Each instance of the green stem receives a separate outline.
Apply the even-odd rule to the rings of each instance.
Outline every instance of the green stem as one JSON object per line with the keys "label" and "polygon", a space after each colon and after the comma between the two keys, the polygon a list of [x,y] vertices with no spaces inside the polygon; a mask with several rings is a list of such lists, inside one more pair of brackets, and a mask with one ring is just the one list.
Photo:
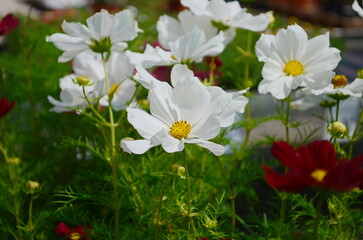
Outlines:
{"label": "green stem", "polygon": [[217,157],[218,163],[224,179],[226,187],[228,194],[228,196],[231,202],[232,215],[231,220],[233,229],[235,228],[236,224],[236,219],[235,202],[235,195],[232,190],[229,182],[227,176],[226,172],[223,167],[222,162],[220,158],[221,157]]}
{"label": "green stem", "polygon": [[323,205],[324,197],[320,194],[318,192],[318,204],[316,208],[316,212],[317,214],[314,220],[314,224],[313,228],[312,237],[313,240],[318,239],[317,236],[318,231],[320,222],[322,206]]}
{"label": "green stem", "polygon": [[85,91],[85,87],[83,85],[82,90],[83,94],[86,101],[88,105],[92,111],[99,119],[100,120],[107,125],[109,125],[108,123],[99,113],[94,107],[87,95]]}
{"label": "green stem", "polygon": [[285,125],[286,137],[286,142],[289,143],[290,143],[290,134],[289,129],[290,131],[289,122],[290,110],[291,94],[286,98],[287,105],[286,108],[286,113],[284,125]]}
{"label": "green stem", "polygon": [[119,240],[119,236],[120,214],[120,207],[118,201],[119,201],[118,182],[118,176],[117,172],[118,162],[116,156],[116,150],[115,129],[114,118],[113,114],[112,105],[112,97],[110,94],[110,86],[108,72],[107,73],[106,59],[105,57],[102,53],[102,60],[105,76],[105,80],[106,84],[107,94],[109,94],[109,99],[108,97],[109,104],[108,108],[110,121],[109,128],[110,128],[111,142],[111,163],[112,171],[113,183],[114,195],[115,213],[114,211],[115,219],[115,240]]}
{"label": "green stem", "polygon": [[32,193],[31,196],[31,197],[29,205],[28,220],[27,228],[30,234],[30,236],[31,240],[35,239],[34,238],[33,233],[34,227],[32,221],[32,215],[33,203],[34,197]]}
{"label": "green stem", "polygon": [[357,121],[356,124],[355,128],[352,135],[349,139],[349,152],[348,159],[350,159],[352,158],[353,148],[353,144],[359,139],[357,139],[360,128],[361,122],[363,119],[363,109],[361,109],[361,111]]}
{"label": "green stem", "polygon": [[186,152],[185,148],[183,152],[184,160],[185,172],[186,176],[187,188],[187,197],[188,207],[187,209],[188,213],[188,217],[189,225],[191,225],[192,226],[193,236],[197,236],[197,234],[194,223],[191,213],[192,213],[191,196],[190,180],[189,175],[187,160],[186,156]]}
{"label": "green stem", "polygon": [[286,217],[287,203],[287,193],[285,192],[281,192],[280,199],[281,197],[280,211],[279,218],[279,222],[281,226],[280,229],[279,233],[279,237],[281,237],[284,231],[284,228],[282,227],[285,222]]}
{"label": "green stem", "polygon": [[340,99],[337,100],[336,109],[336,114],[335,121],[338,121],[339,112],[340,104]]}
{"label": "green stem", "polygon": [[214,84],[215,79],[214,78],[214,72],[216,67],[215,62],[215,57],[212,57],[212,59],[210,65],[210,69],[209,80],[208,85],[213,86]]}
{"label": "green stem", "polygon": [[160,232],[160,228],[161,220],[160,222],[161,216],[161,212],[162,208],[163,200],[167,186],[168,181],[169,181],[170,176],[167,172],[167,175],[163,183],[160,196],[159,199],[159,203],[156,214],[156,218],[154,221],[154,223],[156,226],[155,236],[154,239],[157,240],[159,239]]}

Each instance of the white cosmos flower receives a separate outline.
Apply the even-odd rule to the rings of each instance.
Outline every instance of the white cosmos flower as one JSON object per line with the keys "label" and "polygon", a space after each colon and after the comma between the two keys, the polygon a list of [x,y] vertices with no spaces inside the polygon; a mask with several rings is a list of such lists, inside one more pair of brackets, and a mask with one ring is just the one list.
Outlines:
{"label": "white cosmos flower", "polygon": [[97,13],[87,19],[87,26],[80,23],[73,22],[69,23],[65,21],[62,24],[62,28],[65,33],[56,33],[46,38],[46,42],[53,42],[58,49],[65,51],[58,59],[59,62],[67,62],[82,52],[89,50],[91,50],[97,53],[101,53],[110,51],[122,51],[127,47],[127,43],[125,41],[133,40],[141,30],[140,30],[132,12],[132,11],[126,9],[114,15],[109,14],[105,9]]}
{"label": "white cosmos flower", "polygon": [[[65,77],[60,80],[61,93],[60,94],[60,102],[49,96],[48,99],[55,107],[50,110],[57,112],[71,111],[70,108],[75,109],[83,109],[88,105],[84,96],[82,87],[73,81],[79,76],[85,76],[89,77],[91,81],[88,86],[84,87],[88,98],[93,102],[98,99],[101,106],[109,106],[108,96],[109,97],[107,90],[104,71],[101,56],[90,52],[85,52],[78,55],[73,62],[73,66],[74,74]],[[114,52],[110,56],[106,64],[109,77],[110,90],[113,94],[112,102],[112,108],[117,111],[126,108],[126,105],[133,95],[136,89],[136,83],[129,79],[134,69],[134,66],[130,64],[124,53],[118,53]]]}
{"label": "white cosmos flower", "polygon": [[[128,121],[135,127],[138,132],[144,139],[135,141],[127,139],[121,141],[121,146],[125,152],[138,154],[142,154],[154,146],[161,145],[166,152],[170,153],[184,150],[185,143],[196,144],[211,151],[218,156],[223,154],[225,150],[223,146],[209,141],[217,136],[220,130],[220,122],[219,118],[216,114],[217,110],[224,106],[222,99],[213,101],[212,96],[204,85],[193,77],[177,76],[178,78],[183,78],[183,81],[178,81],[171,87],[168,83],[162,82],[155,84],[151,84],[148,97],[150,104],[150,110],[151,114],[136,108],[127,108],[128,116]],[[181,71],[177,71],[170,77],[174,77]]]}
{"label": "white cosmos flower", "polygon": [[[363,10],[362,8],[359,4],[357,0],[355,0],[352,5],[353,10],[357,12],[361,18],[362,16],[363,18]],[[363,2],[362,3],[363,5]]]}
{"label": "white cosmos flower", "polygon": [[174,41],[170,43],[170,51],[161,49],[160,47],[153,48],[151,45],[147,45],[144,53],[135,53],[130,51],[126,51],[126,54],[129,58],[131,63],[135,65],[139,65],[145,68],[149,68],[155,66],[160,66],[171,65],[179,63],[201,62],[205,56],[215,56],[221,53],[224,49],[224,43],[223,45],[224,38],[223,31],[209,40],[207,40],[203,31],[196,27],[193,30],[182,36]]}
{"label": "white cosmos flower", "polygon": [[[209,16],[198,16],[193,14],[188,10],[184,10],[178,14],[178,19],[176,19],[167,15],[164,15],[160,17],[157,23],[158,39],[161,46],[166,49],[170,49],[173,42],[182,36],[193,30],[193,28],[197,27],[203,31],[207,40],[211,39],[218,34],[219,30],[213,26],[211,20]],[[235,28],[230,28],[227,30],[223,31],[225,39],[223,44],[226,45],[235,37],[236,33]]]}
{"label": "white cosmos flower", "polygon": [[[222,107],[215,109],[214,113],[218,116],[220,123],[220,127],[227,127],[233,124],[235,117],[236,113],[243,113],[246,106],[248,102],[248,98],[244,97],[243,94],[247,92],[247,89],[245,90],[234,92],[225,92],[222,88],[214,86],[207,86],[205,87],[211,96],[211,104],[214,104],[216,101],[216,105],[220,105]],[[194,81],[201,82],[196,76],[195,78],[193,71],[189,70],[187,66],[178,64],[173,67],[171,74],[171,82],[172,86],[176,86],[179,82],[183,82],[186,79],[194,79]],[[145,88],[149,89],[156,85],[163,83],[155,78],[142,67],[136,67],[137,73],[134,77],[136,81],[140,82]]]}
{"label": "white cosmos flower", "polygon": [[322,89],[318,90],[311,90],[311,93],[315,95],[328,94],[341,94],[349,96],[357,97],[361,97],[363,93],[363,79],[356,78],[352,83],[348,84],[347,85],[348,82],[345,76],[341,75],[336,75],[333,79],[332,83],[328,85],[328,86]]}
{"label": "white cosmos flower", "polygon": [[[87,105],[82,88],[82,87],[75,83],[74,82],[79,75],[73,74],[67,76],[60,79],[60,86],[61,90],[60,95],[60,101],[55,99],[48,95],[48,101],[55,106],[49,110],[58,113],[72,111],[71,109],[82,111]],[[94,86],[95,81],[91,79],[90,86],[85,86],[85,92],[88,98],[91,99],[97,98],[98,96]]]}
{"label": "white cosmos flower", "polygon": [[269,24],[269,18],[267,14],[261,14],[254,16],[247,12],[247,8],[241,8],[241,7],[238,1],[226,2],[223,0],[181,0],[181,4],[186,7],[190,9],[192,13],[198,16],[207,16],[213,21],[213,25],[221,30],[225,30],[225,28],[238,28],[245,29],[253,31],[264,31]]}
{"label": "white cosmos flower", "polygon": [[333,71],[341,59],[339,49],[329,47],[329,34],[320,35],[309,40],[305,31],[299,25],[290,25],[287,29],[283,29],[278,32],[276,36],[273,35],[263,34],[256,44],[256,54],[259,61],[265,62],[262,72],[263,79],[259,84],[258,89],[260,93],[265,94],[269,92],[277,99],[285,99],[291,92],[291,90],[301,86],[316,90],[324,88],[328,85],[335,74]]}

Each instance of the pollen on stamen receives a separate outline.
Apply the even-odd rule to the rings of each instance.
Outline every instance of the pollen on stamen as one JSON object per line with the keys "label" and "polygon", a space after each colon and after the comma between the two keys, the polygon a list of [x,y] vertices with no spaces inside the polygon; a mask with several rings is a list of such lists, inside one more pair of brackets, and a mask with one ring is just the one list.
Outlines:
{"label": "pollen on stamen", "polygon": [[189,134],[191,130],[191,126],[188,122],[184,120],[182,120],[174,122],[170,128],[169,132],[172,137],[179,139],[186,138]]}
{"label": "pollen on stamen", "polygon": [[287,75],[290,75],[294,77],[301,75],[304,71],[304,67],[303,66],[299,61],[295,60],[291,60],[287,62],[283,70]]}
{"label": "pollen on stamen", "polygon": [[332,84],[334,85],[334,89],[340,88],[344,88],[348,83],[348,82],[347,78],[343,75],[336,75],[332,80]]}
{"label": "pollen on stamen", "polygon": [[327,170],[318,169],[314,170],[311,174],[312,179],[313,178],[318,182],[322,182],[324,178],[327,174],[327,171],[325,171]]}

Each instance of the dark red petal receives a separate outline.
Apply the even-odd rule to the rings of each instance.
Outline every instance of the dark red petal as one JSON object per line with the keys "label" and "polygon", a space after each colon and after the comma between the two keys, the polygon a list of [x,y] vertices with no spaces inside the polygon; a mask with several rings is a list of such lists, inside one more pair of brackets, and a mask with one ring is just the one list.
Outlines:
{"label": "dark red petal", "polygon": [[16,18],[12,15],[14,14],[7,14],[0,22],[0,35],[5,35],[7,34],[12,30],[17,27],[19,23],[19,19]]}
{"label": "dark red petal", "polygon": [[267,166],[262,166],[263,170],[266,172],[265,176],[264,176],[268,184],[272,187],[280,190],[292,192],[296,192],[299,191],[308,186],[305,179],[302,177],[296,174],[294,174],[290,172],[282,176],[277,173],[271,169]]}
{"label": "dark red petal", "polygon": [[296,151],[287,143],[283,141],[279,141],[281,142],[274,142],[271,148],[271,152],[274,157],[280,160],[280,162],[289,168],[298,171],[300,170],[300,165],[298,160]]}
{"label": "dark red petal", "polygon": [[67,237],[75,232],[71,230],[72,229],[68,227],[64,222],[60,222],[56,227],[55,231],[56,233],[57,234],[63,237]]}
{"label": "dark red petal", "polygon": [[317,168],[320,169],[328,169],[337,164],[337,157],[333,144],[328,141],[324,140],[325,141],[317,141],[313,142],[308,146],[312,154],[315,158]]}
{"label": "dark red petal", "polygon": [[6,98],[1,98],[0,101],[0,118],[4,116],[15,106],[15,102],[14,101],[10,102],[10,105],[9,102]]}

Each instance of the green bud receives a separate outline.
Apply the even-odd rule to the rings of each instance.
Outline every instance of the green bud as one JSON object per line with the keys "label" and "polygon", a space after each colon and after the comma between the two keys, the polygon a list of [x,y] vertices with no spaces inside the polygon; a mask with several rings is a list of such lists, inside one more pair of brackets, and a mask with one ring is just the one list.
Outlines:
{"label": "green bud", "polygon": [[40,187],[39,182],[35,181],[33,181],[29,180],[26,184],[26,192],[29,194],[34,194],[39,188]]}
{"label": "green bud", "polygon": [[344,138],[348,131],[347,127],[341,122],[337,121],[332,123],[328,126],[328,132],[333,136],[337,138]]}
{"label": "green bud", "polygon": [[324,108],[330,108],[336,105],[336,102],[334,101],[328,100],[324,100],[320,102],[320,106]]}
{"label": "green bud", "polygon": [[85,76],[78,76],[76,79],[77,84],[79,84],[81,86],[88,86],[90,81],[91,81],[89,77]]}

